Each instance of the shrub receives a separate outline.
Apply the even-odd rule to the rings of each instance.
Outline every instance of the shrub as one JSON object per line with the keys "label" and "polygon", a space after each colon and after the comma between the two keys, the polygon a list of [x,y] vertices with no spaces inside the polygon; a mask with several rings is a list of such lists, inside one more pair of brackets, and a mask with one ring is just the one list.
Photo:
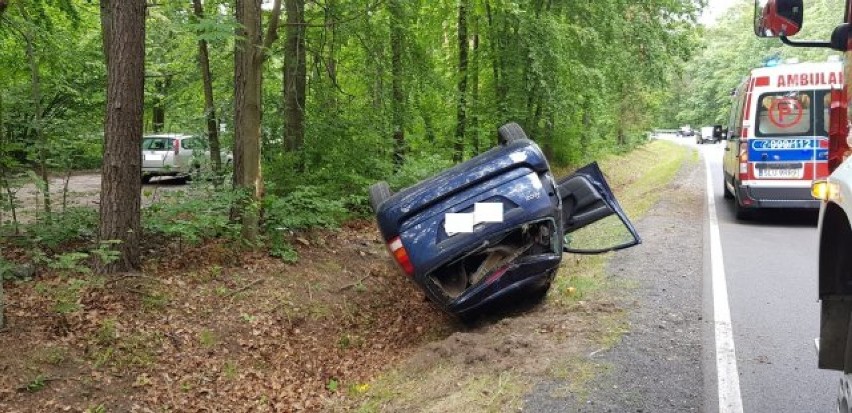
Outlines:
{"label": "shrub", "polygon": [[236,199],[236,192],[195,192],[189,193],[181,191],[163,194],[161,200],[142,211],[142,225],[145,233],[151,235],[158,235],[170,238],[176,238],[196,244],[204,240],[218,237],[235,239],[239,231],[238,226],[229,220],[229,214],[231,206]]}
{"label": "shrub", "polygon": [[327,228],[336,228],[340,223],[349,214],[344,206],[344,199],[333,199],[323,196],[318,188],[310,186],[302,186],[283,196],[267,196],[265,200],[265,229],[270,230],[298,230],[318,227]]}
{"label": "shrub", "polygon": [[29,243],[51,249],[55,249],[66,243],[94,240],[97,235],[98,219],[98,210],[82,207],[67,208],[65,212],[52,214],[48,217],[40,217],[38,221],[25,225],[24,230],[28,237]]}

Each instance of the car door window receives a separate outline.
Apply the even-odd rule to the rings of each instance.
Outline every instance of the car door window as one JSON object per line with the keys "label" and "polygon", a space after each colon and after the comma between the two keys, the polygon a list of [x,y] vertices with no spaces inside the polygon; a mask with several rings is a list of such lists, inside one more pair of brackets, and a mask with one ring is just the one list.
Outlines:
{"label": "car door window", "polygon": [[143,140],[142,145],[142,149],[145,150],[159,151],[166,150],[170,147],[168,138],[147,138]]}

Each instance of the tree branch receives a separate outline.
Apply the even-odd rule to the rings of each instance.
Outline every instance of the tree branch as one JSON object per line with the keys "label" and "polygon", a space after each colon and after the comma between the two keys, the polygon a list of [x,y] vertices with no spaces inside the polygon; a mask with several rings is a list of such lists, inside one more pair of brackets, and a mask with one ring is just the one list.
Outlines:
{"label": "tree branch", "polygon": [[265,58],[267,51],[278,38],[278,29],[280,21],[281,4],[281,0],[274,0],[272,12],[265,37],[264,38],[262,52]]}

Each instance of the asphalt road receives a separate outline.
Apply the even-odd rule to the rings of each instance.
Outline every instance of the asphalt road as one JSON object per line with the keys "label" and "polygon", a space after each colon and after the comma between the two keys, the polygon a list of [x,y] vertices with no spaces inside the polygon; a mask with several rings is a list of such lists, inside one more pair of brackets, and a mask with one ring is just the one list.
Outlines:
{"label": "asphalt road", "polygon": [[[732,201],[723,200],[721,179],[723,144],[698,145],[700,151],[709,161],[721,241],[742,402],[743,412],[833,412],[839,373],[818,370],[814,340],[819,331],[819,307],[817,299],[817,212],[794,210],[767,211],[750,221],[739,221],[735,218]],[[705,313],[712,320],[712,293],[705,291]],[[707,394],[715,394],[716,380],[706,380]],[[707,259],[705,254],[705,274],[709,273]],[[705,346],[714,347],[714,341],[705,342]]]}

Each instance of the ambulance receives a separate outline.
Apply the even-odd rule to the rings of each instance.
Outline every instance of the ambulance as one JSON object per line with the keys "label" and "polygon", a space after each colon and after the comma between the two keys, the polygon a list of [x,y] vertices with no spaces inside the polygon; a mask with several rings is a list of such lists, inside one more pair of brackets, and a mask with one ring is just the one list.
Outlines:
{"label": "ambulance", "polygon": [[844,82],[843,68],[841,62],[795,63],[753,69],[734,92],[723,162],[724,197],[734,201],[737,219],[748,219],[760,208],[820,208],[820,202],[811,196],[811,182],[828,176],[828,147],[829,114],[832,90],[841,90]]}

